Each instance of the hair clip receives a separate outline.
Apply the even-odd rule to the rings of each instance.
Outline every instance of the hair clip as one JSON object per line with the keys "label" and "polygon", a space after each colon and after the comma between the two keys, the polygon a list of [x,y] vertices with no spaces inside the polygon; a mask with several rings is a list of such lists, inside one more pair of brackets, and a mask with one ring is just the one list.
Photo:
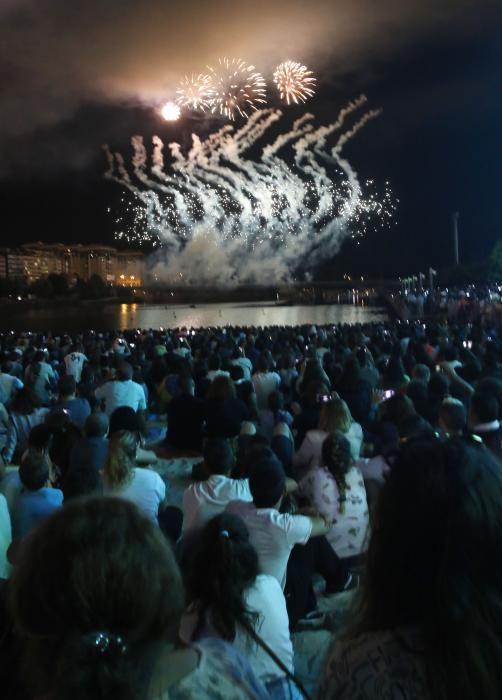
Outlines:
{"label": "hair clip", "polygon": [[85,640],[96,654],[101,656],[116,656],[125,654],[127,651],[127,646],[122,637],[105,631],[96,632],[90,633],[84,636]]}

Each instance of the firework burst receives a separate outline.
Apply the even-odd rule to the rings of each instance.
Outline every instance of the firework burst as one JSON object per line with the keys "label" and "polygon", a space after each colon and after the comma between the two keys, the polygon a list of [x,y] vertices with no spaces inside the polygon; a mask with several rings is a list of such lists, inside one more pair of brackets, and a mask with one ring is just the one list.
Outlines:
{"label": "firework burst", "polygon": [[218,112],[233,122],[238,114],[243,117],[248,117],[250,112],[256,110],[266,103],[266,84],[262,75],[256,71],[254,65],[249,65],[241,59],[220,58],[218,70],[209,66],[211,81],[211,88],[213,92],[212,107],[212,112]]}
{"label": "firework burst", "polygon": [[177,95],[176,102],[183,107],[195,110],[204,111],[210,107],[215,96],[214,90],[211,85],[211,76],[207,74],[193,74],[189,77],[187,76],[180,82],[176,91]]}
{"label": "firework burst", "polygon": [[314,88],[316,80],[312,72],[305,66],[297,62],[287,61],[280,64],[276,69],[273,75],[274,81],[279,91],[281,100],[285,100],[289,105],[292,101],[297,104],[300,102],[304,103],[309,98],[315,94]]}

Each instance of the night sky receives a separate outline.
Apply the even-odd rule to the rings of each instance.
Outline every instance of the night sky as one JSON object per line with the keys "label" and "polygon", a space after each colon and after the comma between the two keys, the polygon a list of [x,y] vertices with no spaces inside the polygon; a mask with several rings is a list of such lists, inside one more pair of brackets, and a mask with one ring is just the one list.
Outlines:
{"label": "night sky", "polygon": [[461,258],[466,262],[486,256],[502,233],[502,6],[500,2],[386,0],[284,2],[179,2],[113,0],[70,3],[66,0],[3,0],[0,9],[0,192],[2,243],[12,245],[30,240],[113,243],[114,219],[106,210],[118,211],[121,190],[102,178],[106,168],[101,143],[127,153],[131,135],[158,133],[164,141],[188,142],[192,130],[204,136],[222,125],[208,120],[163,123],[157,106],[173,96],[178,79],[223,55],[241,55],[265,73],[286,57],[304,62],[317,73],[317,94],[306,107],[292,108],[286,118],[295,119],[307,108],[316,115],[316,124],[328,124],[346,102],[365,92],[371,107],[384,109],[381,117],[367,126],[347,148],[347,155],[362,178],[373,178],[378,189],[388,180],[399,203],[394,227],[369,234],[358,246],[348,240],[333,264],[332,271],[387,276],[446,266],[452,261],[452,212],[460,210]]}

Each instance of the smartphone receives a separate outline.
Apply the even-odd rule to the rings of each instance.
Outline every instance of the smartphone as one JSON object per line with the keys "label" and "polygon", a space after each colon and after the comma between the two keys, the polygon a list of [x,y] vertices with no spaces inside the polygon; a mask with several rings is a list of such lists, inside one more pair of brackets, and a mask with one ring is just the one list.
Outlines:
{"label": "smartphone", "polygon": [[387,400],[391,398],[395,395],[395,391],[393,390],[385,390],[383,393],[383,400]]}
{"label": "smartphone", "polygon": [[129,343],[129,347],[131,348],[135,348],[135,344],[133,343]]}
{"label": "smartphone", "polygon": [[327,403],[329,403],[334,400],[335,396],[334,394],[318,394],[316,398],[317,398],[317,402],[322,404]]}

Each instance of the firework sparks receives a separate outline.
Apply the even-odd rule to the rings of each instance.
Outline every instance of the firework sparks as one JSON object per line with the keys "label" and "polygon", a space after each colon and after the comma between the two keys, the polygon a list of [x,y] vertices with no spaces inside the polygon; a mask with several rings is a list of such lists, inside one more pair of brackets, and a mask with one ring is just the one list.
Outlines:
{"label": "firework sparks", "polygon": [[255,70],[255,66],[246,64],[242,59],[219,58],[219,69],[209,67],[211,79],[211,87],[214,92],[212,104],[212,112],[218,112],[233,122],[238,114],[243,117],[248,117],[250,112],[255,110],[266,103],[266,85],[263,76]]}
{"label": "firework sparks", "polygon": [[305,66],[297,62],[291,61],[287,61],[280,64],[275,71],[273,77],[279,91],[281,100],[286,101],[288,105],[292,102],[297,103],[304,102],[315,94],[314,88],[316,80],[312,72]]}
{"label": "firework sparks", "polygon": [[164,104],[161,109],[160,112],[163,118],[167,121],[175,121],[179,119],[181,111],[179,106],[173,102],[169,101]]}
{"label": "firework sparks", "polygon": [[285,281],[307,264],[311,267],[335,254],[344,240],[351,237],[358,246],[362,237],[393,223],[397,204],[387,183],[383,195],[375,189],[372,181],[361,182],[343,152],[345,146],[370,121],[380,114],[372,109],[359,115],[367,100],[361,98],[344,109],[332,124],[315,129],[310,122],[314,117],[309,114],[296,121],[291,130],[276,137],[272,144],[263,148],[261,159],[245,157],[280,119],[281,111],[269,109],[254,112],[238,132],[229,124],[203,140],[193,134],[191,147],[186,154],[177,143],[168,144],[172,162],[167,166],[163,152],[164,145],[159,137],[154,137],[151,157],[140,136],[131,138],[134,151],[129,169],[123,157],[106,149],[108,166],[106,177],[119,183],[125,190],[125,208],[115,220],[117,238],[151,248],[161,246],[169,262],[162,273],[165,279],[177,278],[182,270],[184,281],[200,280],[202,260],[208,267],[207,278],[216,281],[264,282],[272,279]]}
{"label": "firework sparks", "polygon": [[180,83],[176,91],[177,95],[176,102],[181,106],[190,109],[204,111],[210,107],[215,96],[214,91],[211,85],[211,76],[207,74],[192,74],[191,77],[186,76]]}

